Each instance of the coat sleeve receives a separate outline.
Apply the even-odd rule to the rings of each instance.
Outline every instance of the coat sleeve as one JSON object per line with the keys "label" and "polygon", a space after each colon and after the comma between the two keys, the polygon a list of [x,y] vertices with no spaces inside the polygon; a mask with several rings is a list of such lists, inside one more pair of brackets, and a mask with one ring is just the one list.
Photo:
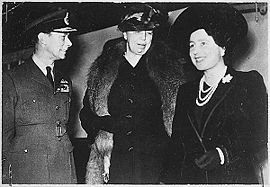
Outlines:
{"label": "coat sleeve", "polygon": [[113,124],[115,124],[115,120],[109,115],[103,116],[99,116],[95,113],[93,111],[91,105],[90,107],[89,97],[86,90],[86,92],[85,95],[83,99],[83,107],[81,110],[79,115],[81,123],[82,128],[85,130],[88,135],[88,139],[93,143],[96,136],[100,129],[108,132],[112,132]]}
{"label": "coat sleeve", "polygon": [[83,99],[83,107],[80,112],[79,115],[81,123],[82,128],[86,131],[88,139],[90,140],[90,143],[93,143],[98,131],[98,127],[97,126],[96,127],[94,122],[98,117],[91,109],[87,93],[87,90]]}
{"label": "coat sleeve", "polygon": [[268,118],[267,120],[268,107],[267,100],[268,96],[264,82],[262,77],[258,72],[254,71],[253,70],[250,74],[251,79],[248,83],[248,108],[251,122],[252,140],[252,146],[255,158],[259,163],[264,162],[267,157],[267,153],[268,131]]}
{"label": "coat sleeve", "polygon": [[226,123],[232,123],[235,128],[231,131],[227,129],[227,131],[219,134],[217,141],[218,143],[217,147],[221,148],[224,154],[225,158],[225,163],[234,163],[234,160],[241,159],[241,157],[246,157],[246,153],[249,155],[255,165],[256,164],[261,163],[265,161],[267,157],[267,115],[267,95],[266,88],[264,84],[262,76],[256,71],[253,71],[242,74],[244,76],[239,77],[242,93],[241,91],[242,96],[235,96],[240,99],[244,99],[240,106],[235,104],[240,112],[235,111],[233,118],[226,119]]}
{"label": "coat sleeve", "polygon": [[13,138],[15,134],[15,109],[17,100],[16,89],[13,81],[11,77],[7,74],[3,72],[2,83],[2,90],[3,108],[3,112],[2,139],[2,158],[5,158]]}

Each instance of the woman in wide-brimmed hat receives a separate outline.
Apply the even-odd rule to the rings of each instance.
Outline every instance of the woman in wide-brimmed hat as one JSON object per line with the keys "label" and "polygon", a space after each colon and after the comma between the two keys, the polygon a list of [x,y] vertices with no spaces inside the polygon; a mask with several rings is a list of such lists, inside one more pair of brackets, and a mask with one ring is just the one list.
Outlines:
{"label": "woman in wide-brimmed hat", "polygon": [[164,182],[173,183],[197,184],[224,183],[258,183],[255,172],[254,166],[264,161],[267,144],[267,95],[262,76],[256,71],[243,72],[237,71],[230,67],[230,61],[225,60],[225,56],[229,55],[236,43],[245,37],[247,32],[248,26],[244,17],[238,10],[227,4],[214,3],[212,4],[201,4],[192,6],[186,9],[177,19],[172,28],[171,37],[178,42],[175,46],[179,47],[183,51],[187,53],[196,69],[202,72],[202,76],[195,81],[182,85],[179,89],[180,91],[177,96],[176,109],[173,124],[172,142],[166,164],[167,170],[164,175]]}

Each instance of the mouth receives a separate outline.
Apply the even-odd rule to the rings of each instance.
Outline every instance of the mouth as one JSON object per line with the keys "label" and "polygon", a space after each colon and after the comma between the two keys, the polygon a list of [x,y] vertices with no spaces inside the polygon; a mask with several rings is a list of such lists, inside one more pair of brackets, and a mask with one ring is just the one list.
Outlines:
{"label": "mouth", "polygon": [[60,50],[64,53],[66,53],[68,51],[66,50]]}
{"label": "mouth", "polygon": [[146,44],[137,44],[139,47],[144,48],[146,47]]}
{"label": "mouth", "polygon": [[194,58],[197,64],[198,63],[199,63],[203,61],[204,59],[204,57],[196,57]]}

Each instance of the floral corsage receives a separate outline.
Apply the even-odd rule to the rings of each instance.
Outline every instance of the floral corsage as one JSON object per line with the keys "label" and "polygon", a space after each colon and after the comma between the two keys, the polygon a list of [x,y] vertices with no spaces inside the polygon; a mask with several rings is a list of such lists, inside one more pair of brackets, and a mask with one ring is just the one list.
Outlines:
{"label": "floral corsage", "polygon": [[228,83],[232,80],[233,76],[232,76],[229,74],[228,74],[222,78],[222,82],[223,84]]}

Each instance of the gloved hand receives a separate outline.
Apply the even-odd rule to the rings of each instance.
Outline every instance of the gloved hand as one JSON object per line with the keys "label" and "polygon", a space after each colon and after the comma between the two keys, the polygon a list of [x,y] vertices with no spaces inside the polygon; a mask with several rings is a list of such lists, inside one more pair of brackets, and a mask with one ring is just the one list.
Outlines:
{"label": "gloved hand", "polygon": [[209,170],[211,170],[220,165],[221,165],[220,162],[220,158],[217,150],[212,150],[210,151],[209,151],[202,155],[199,159],[195,159],[195,162],[198,167],[202,169]]}

